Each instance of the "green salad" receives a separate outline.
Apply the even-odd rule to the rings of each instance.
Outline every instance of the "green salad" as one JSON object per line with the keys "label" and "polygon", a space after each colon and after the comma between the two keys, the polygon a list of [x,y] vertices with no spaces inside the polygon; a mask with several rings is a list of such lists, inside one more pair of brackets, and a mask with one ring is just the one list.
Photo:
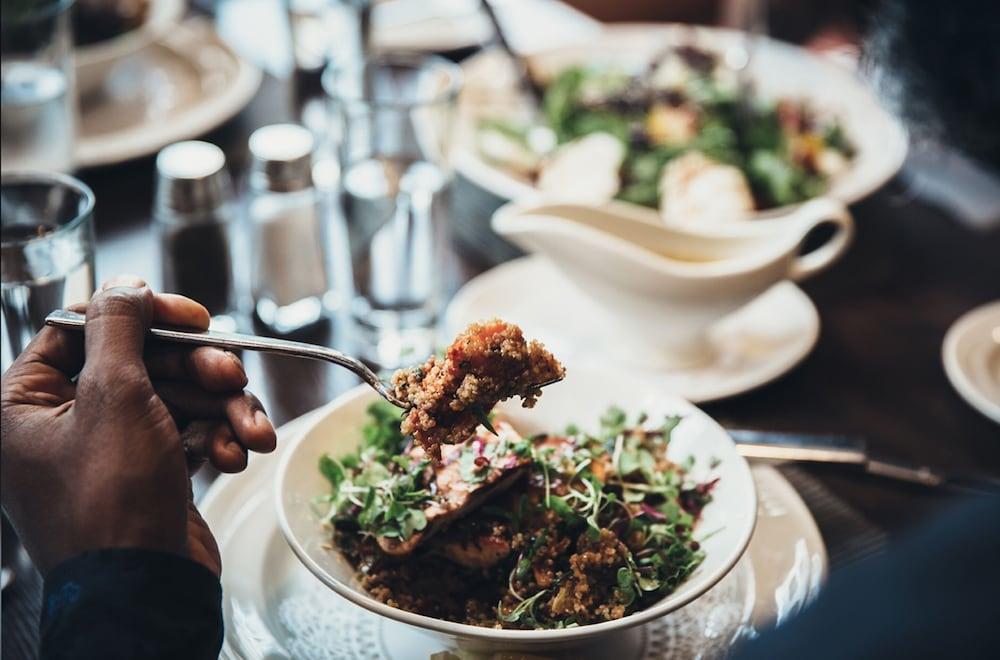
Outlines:
{"label": "green salad", "polygon": [[[571,197],[567,192],[579,184],[583,196],[586,189],[607,189],[612,197],[659,209],[666,215],[684,217],[761,210],[797,203],[825,193],[832,179],[845,171],[855,152],[840,123],[793,99],[743,101],[736,75],[711,53],[688,47],[668,50],[638,75],[609,67],[578,66],[564,69],[546,85],[542,105],[544,128],[551,132],[549,140],[539,139],[539,126],[500,118],[481,119],[478,126],[480,154],[533,180],[540,188]],[[620,145],[620,156],[611,159],[609,176],[615,179],[609,187],[597,181],[597,152],[581,141],[596,134],[613,137]],[[559,152],[569,152],[582,163],[575,169],[562,165]]]}
{"label": "green salad", "polygon": [[357,569],[361,584],[373,597],[395,607],[452,621],[490,627],[531,629],[572,627],[620,618],[646,607],[675,590],[703,560],[704,553],[694,536],[703,507],[709,502],[716,480],[697,482],[689,476],[693,461],[677,464],[666,457],[672,432],[683,420],[678,417],[629,419],[621,409],[611,408],[601,417],[597,432],[587,433],[575,427],[524,437],[503,417],[494,417],[462,443],[442,446],[441,462],[435,462],[399,430],[399,411],[381,403],[371,406],[359,450],[342,456],[323,455],[318,466],[330,483],[330,492],[318,497],[319,510],[331,530],[333,543]]}

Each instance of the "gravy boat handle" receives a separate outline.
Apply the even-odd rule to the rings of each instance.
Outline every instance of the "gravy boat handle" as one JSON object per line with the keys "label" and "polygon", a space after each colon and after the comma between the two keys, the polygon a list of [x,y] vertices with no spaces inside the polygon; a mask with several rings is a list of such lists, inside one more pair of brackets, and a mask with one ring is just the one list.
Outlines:
{"label": "gravy boat handle", "polygon": [[834,234],[821,246],[805,254],[795,256],[790,262],[788,276],[795,281],[801,281],[824,270],[843,255],[853,238],[854,232],[853,218],[843,203],[829,198],[820,198],[808,201],[794,213],[797,217],[796,225],[803,241],[814,228],[830,222],[836,226]]}

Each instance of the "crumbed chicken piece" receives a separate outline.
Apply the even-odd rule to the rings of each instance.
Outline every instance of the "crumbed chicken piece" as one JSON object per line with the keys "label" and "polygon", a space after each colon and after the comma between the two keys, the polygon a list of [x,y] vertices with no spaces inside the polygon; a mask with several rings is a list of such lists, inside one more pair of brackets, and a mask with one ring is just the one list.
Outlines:
{"label": "crumbed chicken piece", "polygon": [[755,209],[753,196],[745,177],[738,168],[712,160],[700,152],[693,151],[668,162],[662,174],[660,183],[661,203],[661,215],[668,221],[690,223],[739,220]]}
{"label": "crumbed chicken piece", "polygon": [[502,521],[482,521],[466,519],[452,526],[436,541],[439,552],[453,562],[469,568],[490,568],[509,556],[512,550],[511,533],[507,523]]}
{"label": "crumbed chicken piece", "polygon": [[413,435],[416,442],[433,458],[441,458],[440,444],[464,441],[473,433],[476,427],[498,402],[516,396],[521,397],[523,406],[531,408],[541,393],[540,386],[563,378],[565,371],[561,364],[537,341],[526,342],[520,328],[499,319],[472,324],[456,338],[443,357],[432,356],[423,365],[397,371],[392,380],[396,395],[413,406],[401,423],[403,433]]}
{"label": "crumbed chicken piece", "polygon": [[[442,448],[441,460],[431,465],[429,469],[433,470],[433,486],[436,494],[430,505],[423,510],[427,523],[426,528],[404,540],[394,537],[377,537],[376,541],[382,550],[388,554],[397,556],[409,554],[429,538],[452,522],[474,510],[490,497],[507,489],[526,473],[530,460],[530,456],[517,456],[511,448],[499,453],[490,450],[503,443],[510,444],[522,439],[509,424],[503,422],[496,425],[497,436],[482,428],[469,442],[458,445],[447,445]],[[468,467],[463,465],[462,454],[472,451],[475,468],[473,478],[469,478]],[[416,446],[408,453],[413,460],[424,460],[427,455],[422,447]]]}
{"label": "crumbed chicken piece", "polygon": [[537,187],[548,201],[587,204],[600,204],[611,200],[618,192],[621,184],[619,171],[626,154],[625,146],[619,139],[608,133],[595,132],[564,144],[543,161],[540,168]]}

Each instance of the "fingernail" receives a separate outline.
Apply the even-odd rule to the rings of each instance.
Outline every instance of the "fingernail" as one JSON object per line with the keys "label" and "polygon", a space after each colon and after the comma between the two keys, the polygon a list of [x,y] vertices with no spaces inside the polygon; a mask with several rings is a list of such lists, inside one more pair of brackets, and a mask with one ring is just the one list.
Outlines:
{"label": "fingernail", "polygon": [[141,288],[147,286],[147,283],[142,279],[134,275],[119,275],[106,281],[102,285],[101,290],[105,291],[109,289],[118,287]]}
{"label": "fingernail", "polygon": [[269,418],[266,413],[262,410],[257,410],[254,414],[254,419],[256,424],[260,426],[271,426],[272,424]]}
{"label": "fingernail", "polygon": [[245,372],[245,368],[240,357],[235,353],[229,350],[222,350],[225,354],[241,371]]}
{"label": "fingernail", "polygon": [[250,407],[256,411],[262,412],[266,417],[266,410],[259,398],[251,392],[246,392],[246,395],[249,399]]}

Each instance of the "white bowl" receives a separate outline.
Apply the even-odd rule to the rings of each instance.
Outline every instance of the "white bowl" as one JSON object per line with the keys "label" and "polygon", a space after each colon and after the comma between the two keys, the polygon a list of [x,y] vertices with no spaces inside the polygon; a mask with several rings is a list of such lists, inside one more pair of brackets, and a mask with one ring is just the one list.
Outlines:
{"label": "white bowl", "polygon": [[[847,171],[832,180],[824,195],[852,205],[884,185],[901,168],[908,149],[907,134],[898,121],[881,107],[872,91],[851,71],[799,47],[761,37],[749,69],[758,94],[765,99],[792,98],[806,100],[813,108],[838,118],[857,151]],[[481,157],[476,144],[476,124],[481,117],[525,117],[527,111],[514,92],[514,78],[508,61],[497,50],[487,50],[463,62],[465,87],[459,101],[459,129],[453,156],[455,169],[475,185],[505,200],[538,200],[539,192],[531,181]],[[572,65],[588,63],[618,64],[630,70],[640,66],[667,44],[694,44],[717,53],[742,44],[742,33],[719,28],[673,24],[621,24],[606,26],[601,36],[583,44],[557,48],[532,55],[528,57],[533,73],[545,79]],[[793,208],[788,206],[751,213],[745,219],[759,220],[781,218]]]}
{"label": "white bowl", "polygon": [[631,415],[644,411],[652,417],[678,413],[685,417],[674,432],[668,455],[678,461],[690,455],[695,457],[694,476],[701,478],[711,474],[721,477],[710,504],[705,507],[695,538],[704,541],[705,560],[675,592],[648,608],[618,620],[568,629],[529,631],[492,629],[456,623],[407,612],[378,602],[361,589],[347,560],[337,551],[324,548],[330,544],[330,533],[323,529],[309,503],[315,496],[329,492],[329,484],[318,471],[318,458],[325,452],[340,456],[358,446],[367,407],[379,397],[364,385],[345,393],[286,450],[279,465],[275,487],[277,512],[283,535],[302,563],[329,588],[352,602],[379,615],[420,628],[453,645],[472,650],[533,650],[570,646],[658,618],[691,602],[710,588],[731,570],[746,548],[756,521],[756,493],[749,467],[726,432],[716,422],[694,406],[676,397],[639,387],[630,378],[604,373],[575,371],[562,382],[548,387],[535,408],[528,411],[509,401],[499,408],[525,436],[542,431],[558,431],[573,422],[585,430],[596,427],[599,416],[611,405],[618,405]]}
{"label": "white bowl", "polygon": [[163,37],[179,22],[185,11],[185,0],[150,0],[147,14],[142,24],[133,29],[108,39],[84,46],[77,47],[74,51],[76,82],[79,94],[85,96],[99,89],[113,66],[123,59],[140,51]]}

